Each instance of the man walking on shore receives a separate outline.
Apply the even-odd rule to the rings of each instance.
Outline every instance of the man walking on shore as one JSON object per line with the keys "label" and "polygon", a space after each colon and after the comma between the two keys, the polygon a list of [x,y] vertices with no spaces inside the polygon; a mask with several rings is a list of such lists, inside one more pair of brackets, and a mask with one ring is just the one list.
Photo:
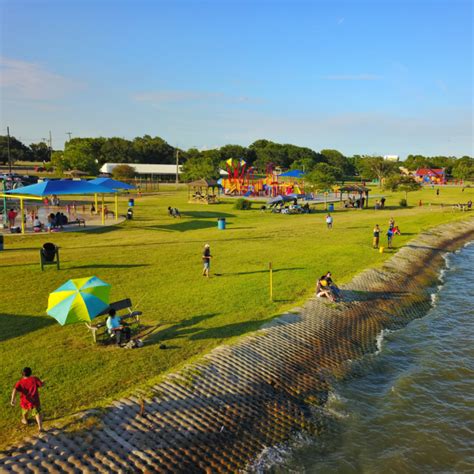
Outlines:
{"label": "man walking on shore", "polygon": [[21,421],[24,425],[28,425],[28,415],[30,414],[34,416],[38,426],[39,432],[43,432],[40,402],[38,389],[44,385],[44,382],[32,375],[32,369],[26,366],[22,371],[22,377],[15,385],[11,397],[11,405],[14,406],[16,399],[16,393],[20,392],[20,404],[22,411],[22,416]]}

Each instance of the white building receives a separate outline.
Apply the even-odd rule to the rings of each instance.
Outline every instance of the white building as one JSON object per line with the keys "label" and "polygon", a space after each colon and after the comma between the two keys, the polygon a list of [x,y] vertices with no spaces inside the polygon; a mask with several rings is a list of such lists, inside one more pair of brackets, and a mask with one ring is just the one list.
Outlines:
{"label": "white building", "polygon": [[[114,168],[117,166],[125,164],[133,168],[137,174],[142,176],[163,177],[168,177],[176,176],[176,168],[177,168],[175,164],[146,164],[124,163],[106,163],[100,168],[100,172],[106,174],[111,174]],[[178,174],[182,174],[182,167],[180,164],[178,167]]]}
{"label": "white building", "polygon": [[394,162],[398,162],[399,160],[399,155],[385,155],[383,156],[384,160]]}

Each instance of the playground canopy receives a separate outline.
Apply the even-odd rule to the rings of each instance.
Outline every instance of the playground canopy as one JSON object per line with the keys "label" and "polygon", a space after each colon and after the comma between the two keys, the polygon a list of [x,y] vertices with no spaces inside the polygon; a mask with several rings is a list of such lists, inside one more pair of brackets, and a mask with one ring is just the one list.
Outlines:
{"label": "playground canopy", "polygon": [[368,203],[370,188],[363,186],[355,184],[353,185],[347,185],[339,188],[338,190],[340,193],[340,198],[342,202],[342,196],[343,192],[346,192],[349,196],[349,193],[358,193],[360,197],[361,200],[364,196],[365,198],[365,207],[368,207]]}
{"label": "playground canopy", "polygon": [[290,170],[286,172],[279,175],[279,177],[287,177],[299,179],[297,178],[303,178],[305,175],[306,174],[302,171],[297,169],[293,170]]}
{"label": "playground canopy", "polygon": [[292,196],[288,195],[279,195],[277,196],[272,198],[266,203],[269,205],[273,205],[277,204],[281,202],[289,202],[294,201],[295,197],[295,195]]}
{"label": "playground canopy", "polygon": [[98,194],[113,193],[117,191],[104,186],[100,186],[96,184],[92,184],[86,181],[58,180],[52,180],[50,181],[46,181],[8,191],[6,193],[9,195],[21,195],[25,196],[29,195],[34,196],[65,195],[75,195]]}
{"label": "playground canopy", "polygon": [[95,195],[95,207],[98,208],[97,197],[98,193],[102,195],[102,212],[101,210],[102,225],[105,225],[105,217],[104,194],[115,193],[115,220],[118,220],[118,207],[117,190],[107,187],[85,181],[59,180],[51,180],[7,191],[3,196],[5,197],[16,198],[20,200],[21,220],[21,232],[25,233],[24,208],[24,199],[32,199],[41,200],[41,197],[53,195]]}
{"label": "playground canopy", "polygon": [[219,189],[218,181],[211,179],[201,179],[188,183],[188,202],[211,204],[218,203],[217,195],[216,195],[215,191]]}
{"label": "playground canopy", "polygon": [[128,190],[135,189],[135,187],[129,184],[110,178],[105,177],[101,178],[97,178],[88,181],[89,183],[98,185],[117,190],[120,189]]}

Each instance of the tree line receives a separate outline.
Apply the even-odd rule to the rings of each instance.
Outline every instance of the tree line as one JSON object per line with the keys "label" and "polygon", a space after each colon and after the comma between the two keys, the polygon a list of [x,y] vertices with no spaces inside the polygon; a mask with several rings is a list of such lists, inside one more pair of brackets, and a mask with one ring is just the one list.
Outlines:
{"label": "tree line", "polygon": [[[269,165],[283,169],[300,169],[309,174],[319,175],[318,181],[325,175],[337,181],[356,176],[369,180],[374,179],[382,180],[394,173],[398,174],[400,165],[412,170],[422,167],[445,168],[448,175],[458,179],[474,179],[474,158],[467,156],[460,158],[450,156],[435,156],[409,155],[404,162],[390,162],[378,156],[369,156],[355,155],[349,157],[335,149],[323,149],[318,152],[306,147],[289,144],[282,144],[263,139],[257,140],[247,147],[229,144],[218,149],[200,150],[193,148],[184,150],[171,146],[162,138],[146,135],[130,140],[118,137],[76,138],[67,141],[63,151],[52,150],[43,142],[26,145],[14,137],[10,137],[9,142],[11,161],[27,161],[44,162],[58,172],[75,169],[95,174],[105,162],[132,164],[138,163],[161,164],[174,164],[178,153],[179,163],[183,165],[184,179],[193,179],[218,177],[220,168],[225,169],[225,162],[229,159],[243,159],[259,173],[265,173]],[[6,164],[8,160],[8,136],[0,136],[0,163]]]}

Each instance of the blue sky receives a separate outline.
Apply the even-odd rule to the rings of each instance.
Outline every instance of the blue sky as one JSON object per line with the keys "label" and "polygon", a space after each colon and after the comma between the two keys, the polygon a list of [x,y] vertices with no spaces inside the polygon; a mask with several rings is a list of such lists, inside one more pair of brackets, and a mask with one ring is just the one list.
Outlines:
{"label": "blue sky", "polygon": [[117,136],[129,138],[146,134],[157,135],[182,148],[211,148],[229,143],[247,145],[260,138],[315,148],[335,148],[347,154],[422,154],[473,155],[473,115],[472,0],[282,1],[245,1],[39,0],[0,0],[1,30],[0,70],[1,100],[1,135],[9,125],[11,133],[26,143],[38,142],[52,130],[54,148],[62,148],[67,136]]}

